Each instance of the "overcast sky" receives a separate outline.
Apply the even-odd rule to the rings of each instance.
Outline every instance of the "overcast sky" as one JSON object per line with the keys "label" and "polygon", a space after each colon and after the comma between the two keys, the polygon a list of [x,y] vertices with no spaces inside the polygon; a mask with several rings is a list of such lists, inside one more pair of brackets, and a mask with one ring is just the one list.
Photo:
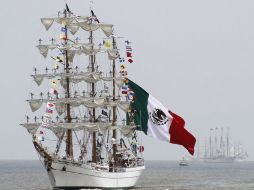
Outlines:
{"label": "overcast sky", "polygon": [[[204,146],[204,138],[208,137],[210,128],[230,128],[230,134],[232,142],[241,143],[249,154],[249,159],[254,161],[254,119],[254,88],[254,0],[248,0],[158,0],[154,1],[136,0],[123,1],[119,0],[95,0],[94,9],[98,17],[105,22],[114,24],[119,35],[131,40],[135,56],[135,63],[129,67],[129,76],[170,109],[183,117],[186,122],[186,128],[201,140],[200,144]],[[0,150],[0,159],[37,159],[30,137],[25,129],[18,125],[25,121],[24,117],[30,109],[25,101],[31,91],[31,86],[33,82],[30,77],[34,64],[43,64],[43,60],[35,47],[38,39],[44,35],[45,31],[40,22],[41,17],[55,16],[58,11],[63,9],[65,0],[28,0],[24,1],[14,0],[3,1],[0,8],[1,30],[0,40],[1,66],[0,84],[1,88],[0,99],[1,103]],[[179,160],[182,156],[187,154],[186,150],[180,146],[159,142],[151,138],[144,137],[145,159]],[[76,14],[87,15],[89,10],[89,0],[68,0],[69,6]]]}

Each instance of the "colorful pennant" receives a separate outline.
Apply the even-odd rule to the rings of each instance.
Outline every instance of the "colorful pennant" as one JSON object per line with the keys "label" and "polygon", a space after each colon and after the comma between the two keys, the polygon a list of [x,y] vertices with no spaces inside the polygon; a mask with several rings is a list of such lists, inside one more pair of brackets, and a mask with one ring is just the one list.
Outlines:
{"label": "colorful pennant", "polygon": [[133,58],[132,53],[132,48],[130,44],[131,44],[131,42],[127,40],[126,42],[125,40],[126,46],[125,45],[126,49],[126,54],[127,60],[129,63],[133,63],[133,61],[132,56]]}

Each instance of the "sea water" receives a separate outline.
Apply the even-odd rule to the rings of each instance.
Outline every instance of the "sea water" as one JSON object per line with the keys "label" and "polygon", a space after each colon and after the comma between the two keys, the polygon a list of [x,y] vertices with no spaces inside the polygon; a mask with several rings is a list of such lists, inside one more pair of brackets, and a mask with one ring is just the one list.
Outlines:
{"label": "sea water", "polygon": [[[212,163],[192,162],[187,166],[179,166],[177,161],[146,161],[146,169],[143,173],[134,189],[163,190],[237,190],[254,190],[254,162],[217,163]],[[0,190],[51,190],[50,185],[46,174],[39,161],[0,161]]]}

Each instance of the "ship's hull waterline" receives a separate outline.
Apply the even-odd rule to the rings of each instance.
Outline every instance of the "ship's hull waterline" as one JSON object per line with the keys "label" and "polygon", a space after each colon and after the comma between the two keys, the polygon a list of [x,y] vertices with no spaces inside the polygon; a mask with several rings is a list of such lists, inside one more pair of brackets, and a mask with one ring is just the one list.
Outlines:
{"label": "ship's hull waterline", "polygon": [[125,168],[125,171],[121,172],[111,172],[92,169],[63,163],[56,163],[52,162],[51,169],[47,169],[49,179],[53,188],[68,189],[91,188],[110,188],[108,189],[115,188],[127,188],[134,187],[140,176],[142,172],[145,168],[145,166],[141,166],[133,168]]}
{"label": "ship's hull waterline", "polygon": [[220,158],[210,159],[212,158],[208,159],[210,158],[203,159],[204,162],[209,163],[231,163],[235,162],[235,158],[231,157],[226,157],[224,158]]}

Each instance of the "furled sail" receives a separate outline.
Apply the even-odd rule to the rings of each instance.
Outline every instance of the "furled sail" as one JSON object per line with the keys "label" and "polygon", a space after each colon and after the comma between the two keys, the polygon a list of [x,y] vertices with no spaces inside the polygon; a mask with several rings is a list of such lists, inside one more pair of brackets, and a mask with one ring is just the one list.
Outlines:
{"label": "furled sail", "polygon": [[42,75],[38,75],[33,77],[34,79],[34,80],[39,87],[42,83],[44,78]]}
{"label": "furled sail", "polygon": [[49,129],[55,134],[58,139],[62,139],[61,138],[64,134],[66,131],[66,129],[57,127],[51,126]]}
{"label": "furled sail", "polygon": [[38,129],[41,125],[40,123],[24,123],[26,124],[21,124],[21,126],[25,127],[30,134],[35,135],[35,133],[36,133]]}
{"label": "furled sail", "polygon": [[105,130],[113,125],[112,124],[111,122],[94,122],[96,123],[90,122],[86,122],[80,121],[82,122],[70,123],[57,123],[53,125],[60,128],[68,129],[77,130],[75,131],[83,130],[92,131]]}
{"label": "furled sail", "polygon": [[114,60],[118,58],[119,56],[118,50],[116,49],[110,49],[112,50],[107,50],[108,54],[109,61],[110,60]]}
{"label": "furled sail", "polygon": [[77,31],[78,31],[80,27],[76,25],[70,24],[69,23],[68,28],[72,35],[75,35]]}
{"label": "furled sail", "polygon": [[94,55],[101,51],[100,49],[94,49],[92,44],[89,46],[82,46],[82,52],[87,55]]}
{"label": "furled sail", "polygon": [[81,28],[86,31],[91,32],[98,30],[100,28],[107,37],[108,37],[113,34],[113,26],[112,24],[96,23],[90,23],[89,21],[89,17],[79,17],[81,18],[69,17],[65,18],[63,17],[60,17],[56,18],[41,18],[41,21],[47,31],[48,31],[53,24],[55,22],[59,24],[64,24],[68,27],[70,31],[73,35]]}
{"label": "furled sail", "polygon": [[59,24],[63,24],[68,26],[70,24],[75,20],[73,17],[59,17],[54,20]]}
{"label": "furled sail", "polygon": [[111,24],[100,24],[100,26],[105,35],[108,37],[113,34],[113,25]]}
{"label": "furled sail", "polygon": [[67,56],[68,54],[68,58],[69,62],[71,62],[72,64],[75,54],[76,54],[76,50],[69,50]]}
{"label": "furled sail", "polygon": [[90,97],[77,97],[73,98],[52,98],[40,99],[36,99],[26,100],[28,101],[32,111],[36,111],[41,108],[43,102],[44,103],[49,103],[47,102],[55,103],[57,108],[56,108],[58,113],[64,113],[65,110],[64,105],[65,104],[69,104],[74,107],[83,106],[90,108],[103,107],[108,106],[113,107],[117,106],[124,111],[127,112],[130,104],[130,102],[128,101],[117,100],[117,101],[108,100],[108,98],[106,97],[94,97],[96,98]]}
{"label": "furled sail", "polygon": [[[136,126],[134,125],[118,125],[116,126],[112,125],[112,122],[93,122],[77,121],[79,122],[67,123],[60,122],[56,123],[50,123],[47,127],[47,129],[51,130],[59,139],[67,129],[71,129],[74,131],[79,131],[83,130],[92,131],[102,131],[111,130],[115,129],[120,131],[124,136],[129,136],[133,134],[133,132],[136,128]],[[30,134],[35,135],[35,134],[38,129],[38,128],[42,126],[42,123],[24,123],[26,124],[21,124],[21,126],[25,127],[28,131]]]}
{"label": "furled sail", "polygon": [[97,24],[91,24],[88,22],[82,22],[78,23],[81,28],[86,31],[91,32],[97,30],[100,26]]}
{"label": "furled sail", "polygon": [[63,88],[66,82],[66,78],[69,78],[70,81],[77,84],[77,83],[84,82],[91,83],[95,83],[101,80],[104,81],[111,81],[115,80],[115,81],[119,88],[120,87],[123,85],[124,78],[122,77],[103,77],[100,72],[75,72],[71,73],[59,73],[39,74],[31,75],[38,86],[40,86],[45,78],[48,79],[52,79],[56,77],[60,77],[61,79],[60,81]]}
{"label": "furled sail", "polygon": [[98,49],[95,50],[91,47],[93,47],[93,44],[87,43],[80,43],[82,44],[76,43],[72,43],[74,44],[69,44],[61,45],[61,46],[57,44],[46,44],[42,45],[42,44],[36,46],[39,50],[39,51],[43,56],[45,58],[47,57],[48,53],[49,50],[53,50],[57,48],[58,49],[62,51],[69,50],[68,53],[68,58],[72,60],[76,54],[81,55],[79,54],[83,53],[86,55],[93,55],[101,51],[102,50]]}
{"label": "furled sail", "polygon": [[41,54],[41,56],[42,54],[44,58],[46,58],[48,54],[48,49],[49,49],[47,45],[38,45],[37,47],[39,50]]}
{"label": "furled sail", "polygon": [[57,103],[55,104],[55,108],[59,116],[60,115],[61,116],[66,110],[66,104],[62,102]]}
{"label": "furled sail", "polygon": [[44,26],[46,30],[50,30],[49,29],[52,25],[55,19],[53,18],[41,18],[41,21]]}
{"label": "furled sail", "polygon": [[134,131],[135,131],[136,127],[135,125],[126,125],[122,126],[117,126],[117,129],[126,137],[131,137],[132,136]]}
{"label": "furled sail", "polygon": [[33,112],[38,111],[36,110],[40,109],[40,107],[41,107],[43,102],[39,100],[35,100],[31,99],[33,100],[29,100],[29,104],[32,111]]}

